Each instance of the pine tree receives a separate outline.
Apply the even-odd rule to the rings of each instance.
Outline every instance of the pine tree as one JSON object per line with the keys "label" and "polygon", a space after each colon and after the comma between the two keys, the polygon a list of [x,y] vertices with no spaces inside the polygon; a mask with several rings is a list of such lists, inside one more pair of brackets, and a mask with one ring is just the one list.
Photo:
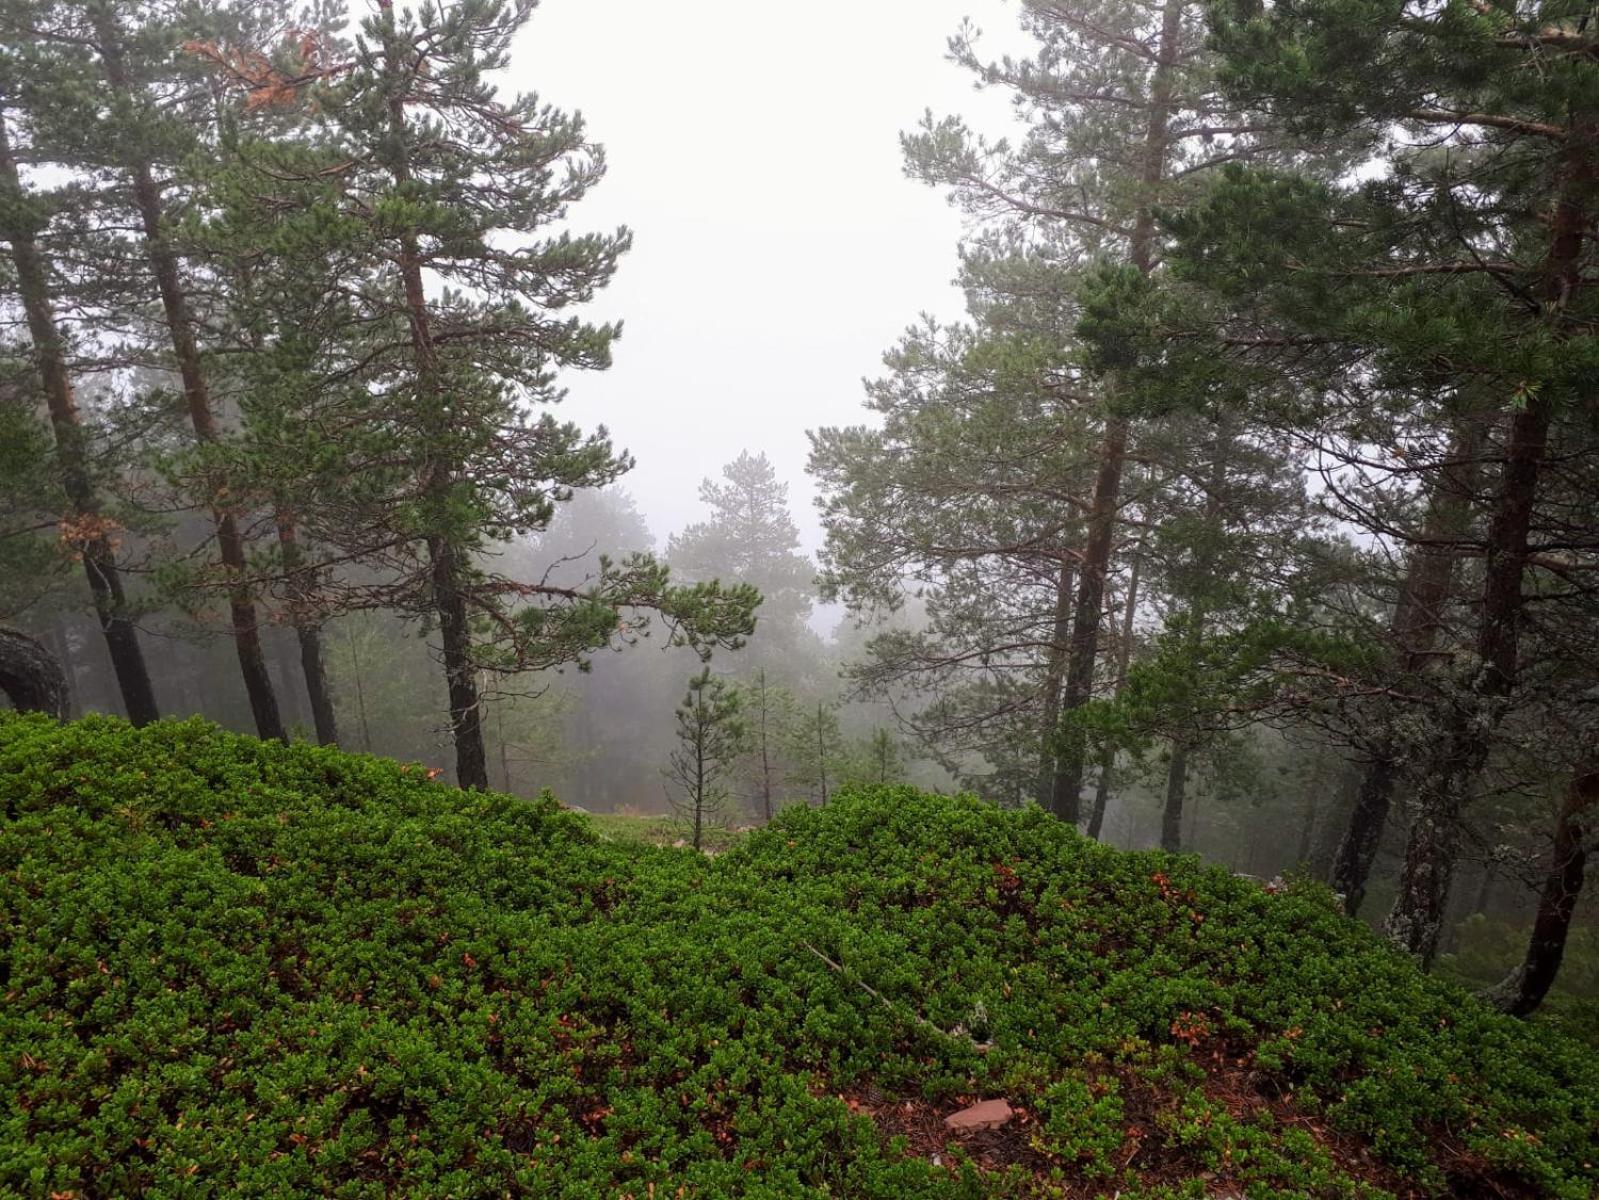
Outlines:
{"label": "pine tree", "polygon": [[702,648],[737,644],[749,631],[755,596],[748,588],[673,587],[663,567],[643,555],[603,564],[594,585],[579,590],[500,576],[486,565],[492,548],[544,526],[575,488],[606,485],[632,465],[601,432],[591,435],[532,410],[561,398],[553,373],[560,367],[603,368],[619,329],[566,315],[608,281],[630,237],[549,232],[603,174],[603,158],[577,120],[528,96],[503,97],[489,80],[535,7],[530,1],[468,0],[448,7],[430,3],[402,14],[386,1],[360,27],[349,62],[315,89],[313,107],[343,154],[340,215],[357,224],[362,259],[347,286],[367,341],[356,368],[374,400],[367,428],[387,440],[373,483],[319,539],[370,565],[381,577],[367,589],[367,599],[425,619],[439,636],[460,785],[488,786],[479,672],[536,669],[578,659],[616,638],[629,608],[658,612],[675,635]]}
{"label": "pine tree", "polygon": [[686,695],[676,711],[677,746],[671,755],[666,773],[668,780],[679,789],[678,810],[691,824],[693,849],[702,850],[704,826],[724,811],[729,796],[724,781],[745,746],[746,730],[739,693],[727,680],[711,675],[708,667],[690,681]]}
{"label": "pine tree", "polygon": [[[20,178],[9,125],[10,98],[0,94],[0,236],[7,240],[32,343],[33,359],[49,411],[61,488],[71,508],[62,521],[63,539],[80,558],[129,720],[141,726],[159,717],[155,695],[125,591],[114,545],[116,522],[103,514],[93,477],[91,435],[80,412],[67,355],[66,338],[55,311],[50,266],[40,246],[40,236],[49,222],[49,200],[28,194]],[[4,58],[0,58],[0,72],[6,72]]]}
{"label": "pine tree", "polygon": [[[985,86],[1005,86],[1031,121],[1027,137],[1018,147],[977,137],[959,119],[926,120],[921,133],[905,140],[912,172],[947,189],[967,210],[1023,223],[1066,264],[1090,256],[1145,277],[1158,269],[1160,253],[1156,206],[1176,204],[1215,165],[1249,155],[1263,127],[1230,107],[1214,89],[1202,20],[1204,6],[1184,0],[1169,0],[1153,9],[1028,0],[1023,23],[1041,47],[1032,59],[983,63],[968,34],[952,41],[953,56],[974,71]],[[1088,702],[1096,688],[1096,666],[1123,497],[1123,480],[1133,429],[1128,411],[1116,403],[1121,384],[1113,370],[1099,372],[1101,409],[1094,482],[1086,511],[1061,708],[1066,714]],[[1087,746],[1068,721],[1052,783],[1051,808],[1062,820],[1078,823]]]}
{"label": "pine tree", "polygon": [[687,579],[699,581],[729,578],[753,585],[762,595],[758,626],[760,633],[747,652],[771,660],[798,652],[810,640],[805,623],[811,611],[815,567],[799,549],[799,534],[788,509],[788,485],[779,482],[767,455],[744,452],[722,468],[722,481],[707,479],[700,484],[699,499],[713,510],[710,520],[693,524],[669,538],[664,556],[675,572]]}
{"label": "pine tree", "polygon": [[[180,45],[208,32],[196,16],[226,20],[232,13],[196,14],[183,7],[145,6],[134,14],[138,24],[127,23],[125,7],[99,0],[59,6],[60,36],[86,49],[110,99],[95,137],[78,148],[83,156],[72,167],[110,167],[120,174],[119,196],[137,223],[151,298],[159,302],[161,318],[195,438],[204,445],[225,436],[200,342],[199,318],[175,235],[178,219],[174,193],[159,169],[171,170],[197,147],[195,80],[174,66]],[[201,480],[202,498],[213,514],[218,550],[227,586],[231,628],[256,727],[261,737],[282,739],[286,734],[263,650],[261,617],[250,583],[245,534],[225,477]],[[175,88],[186,102],[173,106],[164,93]]]}
{"label": "pine tree", "polygon": [[[1589,241],[1599,176],[1599,93],[1587,19],[1562,3],[1417,11],[1355,0],[1314,0],[1287,8],[1241,3],[1219,11],[1218,32],[1233,95],[1306,133],[1358,133],[1388,161],[1388,174],[1355,195],[1328,195],[1316,213],[1312,188],[1299,190],[1297,247],[1265,244],[1271,255],[1294,253],[1301,282],[1327,281],[1313,294],[1326,327],[1311,330],[1365,344],[1389,374],[1446,364],[1451,381],[1497,391],[1504,413],[1498,437],[1499,479],[1486,515],[1479,614],[1472,655],[1457,668],[1455,694],[1441,704],[1426,763],[1416,772],[1419,795],[1396,903],[1384,927],[1397,944],[1428,963],[1437,950],[1467,802],[1516,696],[1526,618],[1524,596],[1551,436],[1561,414],[1591,406],[1588,383],[1596,360]],[[1374,321],[1369,308],[1338,309],[1339,280],[1383,296],[1390,317]],[[1281,211],[1294,203],[1294,183],[1256,189]],[[1351,207],[1363,209],[1359,225],[1345,224]]]}
{"label": "pine tree", "polygon": [[825,808],[840,779],[846,753],[846,749],[836,708],[819,699],[811,706],[803,706],[788,731],[789,757],[791,764],[791,780],[802,787],[813,789],[821,806]]}

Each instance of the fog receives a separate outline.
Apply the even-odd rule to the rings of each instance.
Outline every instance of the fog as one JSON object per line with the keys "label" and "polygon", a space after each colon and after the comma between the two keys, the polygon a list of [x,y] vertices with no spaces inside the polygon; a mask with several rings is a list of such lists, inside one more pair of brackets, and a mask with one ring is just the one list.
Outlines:
{"label": "fog", "polygon": [[969,76],[945,58],[946,41],[968,15],[996,48],[1015,43],[1015,8],[998,0],[827,0],[797,7],[714,0],[667,6],[647,0],[545,0],[519,46],[509,79],[561,106],[580,109],[608,156],[609,176],[573,213],[574,228],[632,227],[636,244],[594,310],[626,324],[612,370],[569,377],[572,419],[605,424],[639,461],[625,483],[659,539],[699,516],[697,483],[747,447],[764,450],[790,488],[803,546],[814,552],[820,540],[805,469],[808,428],[861,421],[861,378],[878,373],[880,355],[923,310],[950,320],[962,312],[962,296],[952,282],[963,221],[938,192],[904,176],[897,135],[915,125],[923,110],[964,113],[974,124],[1003,127],[1009,114],[1000,96],[974,90]]}

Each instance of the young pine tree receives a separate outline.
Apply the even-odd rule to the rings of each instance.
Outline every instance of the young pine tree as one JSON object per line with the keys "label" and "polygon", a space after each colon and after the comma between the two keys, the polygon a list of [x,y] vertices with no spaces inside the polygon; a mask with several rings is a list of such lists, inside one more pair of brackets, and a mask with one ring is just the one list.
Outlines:
{"label": "young pine tree", "polygon": [[686,695],[676,711],[676,745],[664,774],[679,793],[674,802],[681,815],[691,823],[693,849],[701,850],[706,823],[717,819],[726,807],[729,793],[724,781],[745,748],[747,731],[739,692],[724,679],[713,676],[707,667],[690,681]]}

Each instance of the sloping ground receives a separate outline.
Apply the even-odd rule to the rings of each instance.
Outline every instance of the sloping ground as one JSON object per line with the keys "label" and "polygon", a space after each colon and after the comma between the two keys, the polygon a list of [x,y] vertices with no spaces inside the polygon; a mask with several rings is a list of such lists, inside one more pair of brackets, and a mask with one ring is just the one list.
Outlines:
{"label": "sloping ground", "polygon": [[[793,812],[720,858],[608,844],[552,803],[454,792],[392,762],[230,736],[196,721],[135,732],[116,722],[0,717],[0,1196],[676,1197],[1377,1196],[1593,1196],[1599,1187],[1599,1072],[1583,1048],[1481,1009],[1463,992],[1424,978],[1313,894],[1273,894],[1188,861],[1103,850],[1036,813],[1012,814],[902,789],[852,795],[823,812]],[[955,1139],[941,1118],[977,1098],[1002,1096],[1020,1111],[1004,1128]]]}

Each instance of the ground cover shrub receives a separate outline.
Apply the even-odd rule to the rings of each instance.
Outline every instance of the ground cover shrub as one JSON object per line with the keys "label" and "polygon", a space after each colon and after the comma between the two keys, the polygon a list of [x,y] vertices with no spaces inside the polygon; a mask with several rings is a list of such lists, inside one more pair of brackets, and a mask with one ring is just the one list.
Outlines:
{"label": "ground cover shrub", "polygon": [[[1594,1195],[1598,1098],[1592,1053],[1552,1032],[1492,1014],[1455,986],[1422,976],[1310,888],[1275,894],[1183,858],[1116,852],[1085,841],[1047,817],[894,788],[855,792],[823,810],[793,810],[717,858],[608,841],[554,802],[457,792],[400,763],[232,736],[198,721],[137,730],[101,717],[68,725],[9,715],[0,721],[0,1187],[4,1196],[837,1197],[1530,1195],[1575,1198]],[[963,1141],[942,1137],[940,1118],[979,1096],[1008,1096],[1021,1115],[1002,1130]]]}

